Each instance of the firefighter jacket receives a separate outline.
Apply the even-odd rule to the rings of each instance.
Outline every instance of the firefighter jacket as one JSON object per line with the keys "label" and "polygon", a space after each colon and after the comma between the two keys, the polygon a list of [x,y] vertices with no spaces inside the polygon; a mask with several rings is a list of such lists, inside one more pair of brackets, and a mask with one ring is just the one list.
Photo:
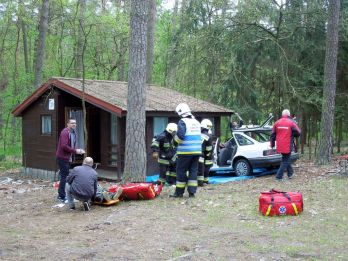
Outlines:
{"label": "firefighter jacket", "polygon": [[294,139],[294,137],[299,137],[301,133],[300,129],[292,118],[285,116],[284,116],[278,120],[274,125],[272,131],[270,142],[272,144],[270,144],[272,148],[276,145],[276,151],[279,153],[286,154],[290,153],[293,149]]}
{"label": "firefighter jacket", "polygon": [[178,145],[177,150],[177,154],[181,156],[197,156],[201,155],[202,151],[201,136],[201,130],[200,123],[196,119],[187,117],[188,118],[182,118],[178,123],[178,130],[175,136],[175,141]]}
{"label": "firefighter jacket", "polygon": [[153,152],[158,152],[158,163],[167,165],[172,164],[175,162],[176,154],[176,148],[174,144],[174,139],[173,137],[168,131],[164,130],[163,132],[153,138],[151,146]]}
{"label": "firefighter jacket", "polygon": [[212,139],[212,135],[210,134],[208,134],[208,130],[204,129],[203,129],[201,134],[202,146],[202,155],[199,160],[199,162],[203,163],[206,165],[212,165],[213,163],[213,150]]}

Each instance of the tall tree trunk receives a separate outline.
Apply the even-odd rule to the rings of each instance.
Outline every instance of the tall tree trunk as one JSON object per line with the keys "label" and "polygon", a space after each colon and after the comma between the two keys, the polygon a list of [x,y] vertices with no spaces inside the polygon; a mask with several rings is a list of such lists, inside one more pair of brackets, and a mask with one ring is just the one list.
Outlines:
{"label": "tall tree trunk", "polygon": [[302,131],[300,138],[300,148],[301,154],[304,154],[304,145],[306,144],[307,130],[307,113],[304,112],[304,110],[302,110],[302,115],[300,123],[301,129],[301,133]]}
{"label": "tall tree trunk", "polygon": [[21,27],[22,31],[23,47],[24,58],[25,68],[25,72],[28,73],[30,72],[29,60],[28,53],[28,42],[27,31],[25,22],[23,18],[25,17],[25,8],[22,0],[20,0],[19,3],[19,17],[18,17]]}
{"label": "tall tree trunk", "polygon": [[151,84],[152,80],[153,65],[154,55],[154,36],[155,32],[156,12],[156,0],[148,0],[148,11],[147,32],[147,56],[146,65],[147,63],[146,82]]}
{"label": "tall tree trunk", "polygon": [[[118,80],[121,81],[126,81],[126,68],[125,70],[126,64],[126,57],[127,56],[124,55],[120,56],[119,68],[118,73]],[[120,49],[122,53],[127,52],[127,46],[121,43],[121,45]]]}
{"label": "tall tree trunk", "polygon": [[168,49],[167,48],[166,59],[166,64],[165,77],[164,86],[171,86],[173,85],[176,72],[176,65],[177,45],[177,23],[178,9],[179,1],[175,0],[175,2],[172,17],[172,24],[171,22],[172,30],[170,39],[170,45]]}
{"label": "tall tree trunk", "polygon": [[145,113],[146,91],[146,55],[147,43],[146,39],[147,35],[147,28],[146,24],[147,20],[147,0],[131,0],[131,20],[130,24],[131,30],[131,34],[129,56],[129,72],[128,87],[127,110],[126,133],[125,164],[124,174],[125,178],[124,181],[144,181],[146,176],[146,159],[145,126],[146,122]]}
{"label": "tall tree trunk", "polygon": [[76,47],[76,59],[75,70],[75,74],[77,78],[81,78],[82,75],[83,65],[82,66],[83,61],[82,54],[84,46],[84,28],[85,20],[86,0],[79,0],[78,3],[79,12],[78,27],[78,31]]}
{"label": "tall tree trunk", "polygon": [[42,79],[42,72],[44,64],[45,44],[46,39],[46,35],[48,28],[48,20],[49,4],[49,0],[42,0],[42,5],[40,14],[39,31],[36,48],[35,65],[35,73],[34,84],[34,88],[38,88],[41,83]]}
{"label": "tall tree trunk", "polygon": [[316,158],[316,162],[321,165],[329,163],[331,161],[333,142],[333,133],[332,135],[333,128],[335,105],[336,81],[337,57],[338,43],[338,39],[340,0],[329,0],[329,11],[326,44],[326,52],[324,74],[324,84],[322,108],[320,138],[318,152]]}
{"label": "tall tree trunk", "polygon": [[339,117],[337,125],[337,153],[340,153],[341,152],[341,148],[342,134],[342,117]]}

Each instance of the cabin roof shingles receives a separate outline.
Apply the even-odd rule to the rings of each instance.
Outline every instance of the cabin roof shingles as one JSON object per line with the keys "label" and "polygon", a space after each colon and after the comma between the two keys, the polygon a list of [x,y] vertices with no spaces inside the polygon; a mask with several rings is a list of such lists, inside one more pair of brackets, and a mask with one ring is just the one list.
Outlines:
{"label": "cabin roof shingles", "polygon": [[[168,111],[173,112],[179,103],[184,102],[188,104],[193,112],[211,112],[232,113],[232,111],[221,106],[217,105],[186,95],[174,90],[153,85],[148,85],[146,96],[146,111]],[[128,86],[126,82],[99,80],[85,80],[85,93],[120,108],[125,111],[127,110],[127,90]],[[54,79],[80,91],[82,91],[82,80],[80,79],[63,78],[55,77]]]}

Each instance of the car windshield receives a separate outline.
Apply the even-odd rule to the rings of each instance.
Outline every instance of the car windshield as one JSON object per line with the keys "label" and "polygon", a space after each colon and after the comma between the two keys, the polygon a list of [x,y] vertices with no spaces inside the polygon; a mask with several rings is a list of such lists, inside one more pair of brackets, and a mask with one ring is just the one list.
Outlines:
{"label": "car windshield", "polygon": [[245,132],[246,135],[252,138],[257,141],[262,143],[267,142],[269,142],[271,134],[271,130],[254,130],[256,131],[251,131]]}

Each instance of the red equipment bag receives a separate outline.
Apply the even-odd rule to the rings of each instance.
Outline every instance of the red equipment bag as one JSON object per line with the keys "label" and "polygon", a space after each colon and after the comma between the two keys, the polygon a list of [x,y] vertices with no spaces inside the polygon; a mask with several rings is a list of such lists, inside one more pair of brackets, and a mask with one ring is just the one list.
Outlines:
{"label": "red equipment bag", "polygon": [[152,183],[130,183],[128,184],[118,185],[114,185],[110,187],[109,187],[108,191],[112,193],[116,192],[118,187],[122,187],[122,193],[120,197],[118,197],[122,200],[143,200],[152,199],[159,195],[161,193],[163,185],[155,185]]}
{"label": "red equipment bag", "polygon": [[261,192],[259,198],[259,212],[266,216],[271,216],[278,215],[276,216],[285,215],[297,215],[303,211],[303,203],[302,194],[298,192],[285,192],[273,189],[268,192]]}

